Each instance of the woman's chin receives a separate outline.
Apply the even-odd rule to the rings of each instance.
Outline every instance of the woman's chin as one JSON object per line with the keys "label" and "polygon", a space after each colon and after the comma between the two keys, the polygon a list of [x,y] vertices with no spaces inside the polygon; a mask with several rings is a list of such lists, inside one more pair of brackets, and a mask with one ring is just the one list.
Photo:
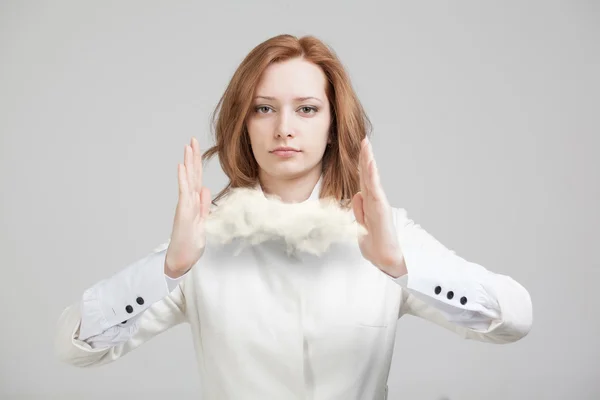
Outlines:
{"label": "woman's chin", "polygon": [[290,165],[281,165],[273,168],[271,173],[268,174],[277,179],[287,180],[297,178],[307,174],[309,170],[302,168],[298,166]]}

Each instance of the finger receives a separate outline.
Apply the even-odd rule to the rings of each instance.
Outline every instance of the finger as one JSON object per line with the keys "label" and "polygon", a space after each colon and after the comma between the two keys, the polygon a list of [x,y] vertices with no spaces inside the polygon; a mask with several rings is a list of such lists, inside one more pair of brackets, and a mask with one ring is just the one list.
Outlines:
{"label": "finger", "polygon": [[186,144],[184,154],[184,162],[186,169],[186,173],[188,188],[191,192],[194,190],[194,174],[193,165],[192,150],[190,146]]}
{"label": "finger", "polygon": [[359,155],[359,173],[360,187],[360,191],[365,195],[367,194],[367,190],[365,185],[366,183],[366,176],[365,174],[366,170],[366,166],[365,161],[366,155],[365,153],[367,140],[365,137],[361,143],[361,149]]}
{"label": "finger", "polygon": [[363,178],[365,190],[363,200],[367,200],[372,197],[370,166],[371,160],[373,159],[372,154],[372,150],[371,145],[368,139],[365,142],[364,151],[363,166],[364,164],[363,173]]}
{"label": "finger", "polygon": [[201,218],[201,212],[200,214],[201,209],[200,205],[201,201],[200,197],[200,193],[194,190],[191,191],[192,194],[194,211],[196,212],[197,210],[198,214],[195,214],[196,217]]}
{"label": "finger", "polygon": [[352,202],[352,206],[356,220],[358,223],[364,226],[365,225],[364,220],[363,201],[361,192],[357,192],[353,197]]}
{"label": "finger", "polygon": [[380,175],[376,161],[373,158],[373,174],[372,178],[373,186],[374,190],[380,195],[382,194],[383,190],[381,183]]}
{"label": "finger", "polygon": [[374,198],[379,198],[380,194],[378,183],[378,173],[371,143],[369,141],[368,146],[368,155],[367,182],[366,184],[369,195]]}
{"label": "finger", "polygon": [[374,160],[371,159],[368,164],[368,174],[367,185],[370,197],[376,199],[378,198],[378,189],[376,185],[374,177],[375,173],[375,164]]}
{"label": "finger", "polygon": [[377,200],[382,200],[386,197],[382,187],[380,179],[379,173],[376,162],[373,158],[370,164],[370,175],[369,184],[370,192],[373,198]]}
{"label": "finger", "polygon": [[373,188],[373,178],[372,180],[373,174],[372,167],[374,163],[374,159],[372,147],[370,142],[367,142],[365,152],[366,150],[366,169],[365,167],[366,174],[365,181],[365,185],[370,194]]}
{"label": "finger", "polygon": [[187,185],[187,179],[186,175],[185,166],[181,164],[178,164],[178,178],[179,194],[182,198],[183,197],[187,196],[189,193],[189,189]]}
{"label": "finger", "polygon": [[195,183],[194,190],[200,192],[202,185],[203,172],[202,161],[202,155],[199,144],[198,140],[193,136],[191,141],[194,157],[194,163]]}
{"label": "finger", "polygon": [[209,214],[210,207],[211,203],[211,197],[209,189],[203,186],[200,192],[200,200],[201,218],[206,218]]}

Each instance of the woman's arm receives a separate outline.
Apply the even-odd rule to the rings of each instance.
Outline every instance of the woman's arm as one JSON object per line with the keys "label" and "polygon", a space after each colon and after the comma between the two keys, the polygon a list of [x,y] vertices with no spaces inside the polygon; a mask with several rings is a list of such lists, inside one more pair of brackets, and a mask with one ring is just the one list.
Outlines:
{"label": "woman's arm", "polygon": [[532,325],[532,303],[528,291],[511,277],[491,272],[480,265],[463,259],[447,248],[410,219],[404,209],[392,208],[398,239],[407,271],[406,275],[392,279],[404,288],[403,302],[398,315],[409,314],[424,318],[453,331],[466,338],[495,343],[508,343],[517,341],[528,334]]}
{"label": "woman's arm", "polygon": [[175,280],[164,275],[165,245],[161,245],[150,254],[125,268],[111,278],[99,282],[84,292],[82,299],[66,308],[59,318],[55,341],[55,352],[61,361],[80,367],[101,365],[116,360],[148,340],[174,326],[185,321],[185,300],[179,283],[183,278]]}

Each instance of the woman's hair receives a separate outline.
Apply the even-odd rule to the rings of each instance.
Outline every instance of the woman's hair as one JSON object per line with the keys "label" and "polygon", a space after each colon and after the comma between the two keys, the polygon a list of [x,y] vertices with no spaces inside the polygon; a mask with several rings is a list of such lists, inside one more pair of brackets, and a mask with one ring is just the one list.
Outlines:
{"label": "woman's hair", "polygon": [[237,69],[212,115],[212,131],[215,137],[215,145],[207,150],[202,156],[206,162],[217,153],[221,167],[229,179],[229,183],[216,197],[213,202],[227,194],[230,189],[241,187],[255,187],[258,182],[259,168],[252,152],[250,141],[246,126],[256,88],[263,72],[270,64],[300,57],[319,66],[323,71],[327,79],[326,93],[329,101],[331,112],[330,143],[324,152],[320,198],[332,197],[349,207],[349,201],[359,189],[358,162],[361,140],[371,133],[371,124],[353,89],[348,75],[334,51],[314,36],[305,36],[299,39],[291,35],[283,34],[271,38],[255,47],[245,58]]}

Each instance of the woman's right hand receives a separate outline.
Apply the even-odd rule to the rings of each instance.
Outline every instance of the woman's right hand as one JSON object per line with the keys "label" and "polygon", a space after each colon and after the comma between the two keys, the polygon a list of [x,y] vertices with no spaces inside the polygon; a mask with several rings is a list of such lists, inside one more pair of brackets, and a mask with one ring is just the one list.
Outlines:
{"label": "woman's right hand", "polygon": [[199,144],[196,138],[192,137],[190,145],[185,145],[184,156],[184,164],[178,164],[179,197],[176,210],[170,242],[166,253],[165,268],[165,274],[172,278],[177,278],[185,274],[202,256],[206,242],[204,228],[204,222],[209,213],[211,198],[209,190],[202,186],[202,158]]}

